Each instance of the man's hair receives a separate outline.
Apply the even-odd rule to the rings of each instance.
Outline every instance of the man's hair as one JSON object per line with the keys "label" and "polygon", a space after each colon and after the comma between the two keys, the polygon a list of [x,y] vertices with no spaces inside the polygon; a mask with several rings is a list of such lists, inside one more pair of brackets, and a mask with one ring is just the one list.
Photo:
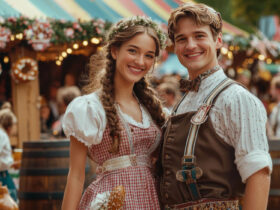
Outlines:
{"label": "man's hair", "polygon": [[168,33],[169,37],[174,44],[174,34],[177,29],[177,24],[180,18],[185,18],[183,17],[191,18],[194,20],[197,25],[209,25],[214,39],[216,39],[218,34],[222,31],[222,19],[220,13],[216,11],[212,8],[204,4],[200,3],[197,3],[190,2],[183,4],[174,10],[172,12],[170,17],[168,21]]}

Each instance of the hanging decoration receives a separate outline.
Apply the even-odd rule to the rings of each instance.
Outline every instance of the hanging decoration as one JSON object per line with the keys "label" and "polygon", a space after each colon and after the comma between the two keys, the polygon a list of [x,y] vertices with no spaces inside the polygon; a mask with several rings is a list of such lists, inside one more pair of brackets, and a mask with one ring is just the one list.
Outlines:
{"label": "hanging decoration", "polygon": [[46,48],[50,46],[51,36],[52,38],[53,31],[50,24],[47,20],[36,20],[31,24],[33,25],[28,26],[28,29],[24,30],[24,34],[29,44],[31,44],[34,50],[38,51],[42,51],[46,49]]}
{"label": "hanging decoration", "polygon": [[31,58],[25,57],[20,59],[13,65],[12,70],[12,75],[16,82],[26,82],[30,81],[35,80],[38,73],[38,66],[36,60],[35,60]]}
{"label": "hanging decoration", "polygon": [[11,31],[9,28],[4,27],[0,26],[0,49],[5,49],[6,46],[9,41],[10,41]]}

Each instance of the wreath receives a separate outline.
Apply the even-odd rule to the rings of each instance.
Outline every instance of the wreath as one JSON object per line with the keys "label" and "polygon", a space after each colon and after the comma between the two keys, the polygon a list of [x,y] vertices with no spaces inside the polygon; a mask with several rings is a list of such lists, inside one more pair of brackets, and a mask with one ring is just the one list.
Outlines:
{"label": "wreath", "polygon": [[36,60],[35,60],[31,58],[21,58],[15,63],[12,69],[12,74],[15,80],[21,82],[27,82],[33,80],[35,80],[38,73],[38,68]]}

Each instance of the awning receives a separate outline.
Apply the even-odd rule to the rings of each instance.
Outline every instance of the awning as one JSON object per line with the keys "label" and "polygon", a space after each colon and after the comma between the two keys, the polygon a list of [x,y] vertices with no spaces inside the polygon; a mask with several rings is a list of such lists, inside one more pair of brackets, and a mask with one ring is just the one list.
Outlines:
{"label": "awning", "polygon": [[[128,17],[134,15],[145,15],[150,17],[154,20],[160,22],[167,23],[171,10],[179,6],[184,0],[0,0],[0,16],[6,17],[23,15],[32,18],[44,18],[48,17],[57,19],[74,20],[80,19],[83,20],[88,20],[94,18],[101,18],[108,21],[115,22],[124,17]],[[234,35],[240,35],[247,36],[248,33],[224,21],[223,31]]]}

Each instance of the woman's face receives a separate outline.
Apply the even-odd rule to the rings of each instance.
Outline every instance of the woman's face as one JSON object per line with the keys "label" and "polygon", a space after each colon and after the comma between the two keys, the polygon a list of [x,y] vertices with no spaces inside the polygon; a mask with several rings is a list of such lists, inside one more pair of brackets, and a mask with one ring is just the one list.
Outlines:
{"label": "woman's face", "polygon": [[155,61],[156,44],[154,40],[151,36],[146,33],[142,33],[135,36],[128,41],[123,43],[119,48],[112,48],[111,52],[112,56],[116,61],[116,65],[115,80],[118,80],[118,82],[129,83],[133,84],[138,81],[146,75],[153,65]]}

